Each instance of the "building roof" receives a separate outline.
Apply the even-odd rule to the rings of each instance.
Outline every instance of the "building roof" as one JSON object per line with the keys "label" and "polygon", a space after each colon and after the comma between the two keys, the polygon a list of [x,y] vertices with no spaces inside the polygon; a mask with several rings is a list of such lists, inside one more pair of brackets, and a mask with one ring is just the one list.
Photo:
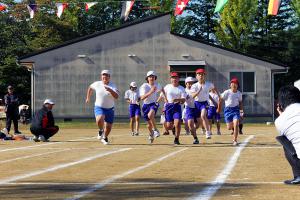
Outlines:
{"label": "building roof", "polygon": [[[29,62],[24,60],[24,59],[44,53],[56,49],[76,43],[82,41],[102,35],[113,32],[117,30],[123,29],[127,27],[142,23],[148,21],[168,15],[170,15],[170,12],[169,12],[161,14],[136,20],[132,22],[125,23],[119,27],[103,31],[96,32],[92,34],[74,39],[68,41],[53,47],[46,48],[42,50],[34,52],[18,58],[19,62],[25,63]],[[223,49],[223,50],[231,52],[245,56],[259,60],[273,64],[284,68],[284,70],[288,69],[288,66],[284,64],[275,61],[271,61],[254,55],[244,53],[231,49],[223,47],[219,45],[213,44],[203,40],[201,40],[191,36],[182,35],[171,31],[170,34],[179,37],[204,44],[216,48]]]}

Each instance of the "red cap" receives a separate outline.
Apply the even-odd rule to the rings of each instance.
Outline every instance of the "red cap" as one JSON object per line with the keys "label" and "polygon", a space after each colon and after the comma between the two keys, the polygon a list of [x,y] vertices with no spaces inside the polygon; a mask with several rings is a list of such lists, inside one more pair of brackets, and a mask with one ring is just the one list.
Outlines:
{"label": "red cap", "polygon": [[179,74],[176,72],[171,72],[170,75],[170,77],[179,77]]}
{"label": "red cap", "polygon": [[201,73],[205,74],[205,69],[201,68],[200,68],[196,70],[196,75],[197,73]]}
{"label": "red cap", "polygon": [[239,82],[237,78],[232,78],[230,82],[230,83],[234,83],[238,85],[239,85]]}

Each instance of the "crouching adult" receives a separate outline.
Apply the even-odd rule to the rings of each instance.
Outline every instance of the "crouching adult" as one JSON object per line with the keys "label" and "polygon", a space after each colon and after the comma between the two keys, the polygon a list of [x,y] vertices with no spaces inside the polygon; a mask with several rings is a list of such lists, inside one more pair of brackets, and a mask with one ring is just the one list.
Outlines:
{"label": "crouching adult", "polygon": [[277,109],[279,116],[275,121],[275,125],[280,134],[277,139],[283,146],[285,156],[291,166],[293,173],[294,177],[293,179],[284,181],[285,184],[300,184],[300,93],[299,89],[293,86],[284,86],[279,89],[278,95],[278,102]]}
{"label": "crouching adult", "polygon": [[46,99],[44,102],[43,107],[34,114],[31,125],[30,130],[34,136],[33,139],[36,143],[40,141],[45,142],[49,141],[49,138],[56,134],[58,132],[59,128],[58,126],[55,126],[54,118],[52,113],[52,109],[54,105],[54,102],[50,99]]}

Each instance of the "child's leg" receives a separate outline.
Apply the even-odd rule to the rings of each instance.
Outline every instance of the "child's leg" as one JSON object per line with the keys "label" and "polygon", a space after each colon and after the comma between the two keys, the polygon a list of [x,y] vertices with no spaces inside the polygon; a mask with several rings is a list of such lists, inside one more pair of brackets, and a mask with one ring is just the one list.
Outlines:
{"label": "child's leg", "polygon": [[135,128],[136,132],[134,133],[138,134],[139,132],[139,128],[140,122],[139,124],[140,117],[141,116],[137,115],[135,117]]}
{"label": "child's leg", "polygon": [[238,119],[234,119],[233,122],[233,141],[237,142],[238,133],[239,121]]}

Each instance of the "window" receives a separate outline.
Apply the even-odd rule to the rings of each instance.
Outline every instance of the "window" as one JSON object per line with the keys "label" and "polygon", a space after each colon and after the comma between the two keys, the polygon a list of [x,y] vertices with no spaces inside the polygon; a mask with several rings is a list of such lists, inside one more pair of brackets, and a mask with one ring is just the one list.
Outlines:
{"label": "window", "polygon": [[243,93],[255,93],[256,84],[255,77],[255,72],[230,72],[230,80],[234,77],[236,77],[239,81],[240,85],[239,90]]}

